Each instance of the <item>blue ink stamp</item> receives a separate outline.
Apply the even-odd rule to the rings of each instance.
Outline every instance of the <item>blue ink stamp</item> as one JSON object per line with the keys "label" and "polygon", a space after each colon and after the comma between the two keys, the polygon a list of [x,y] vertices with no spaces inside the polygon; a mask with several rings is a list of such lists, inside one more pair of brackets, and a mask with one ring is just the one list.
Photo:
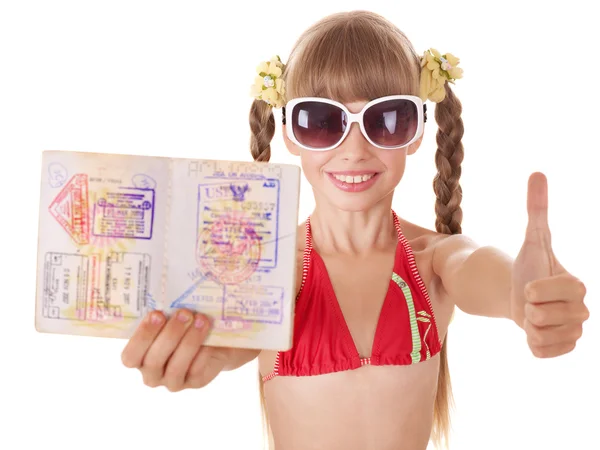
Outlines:
{"label": "blue ink stamp", "polygon": [[49,252],[45,254],[44,273],[44,283],[42,313],[44,317],[52,319],[85,320],[85,314],[87,306],[87,297],[86,286],[89,268],[88,257],[84,255],[55,252]]}
{"label": "blue ink stamp", "polygon": [[68,177],[68,173],[66,169],[62,164],[58,163],[51,163],[48,167],[49,184],[53,188],[57,188],[63,186],[66,181]]}
{"label": "blue ink stamp", "polygon": [[233,200],[236,201],[244,201],[244,194],[249,190],[249,186],[247,183],[242,185],[237,185],[233,183],[229,186],[233,194]]}
{"label": "blue ink stamp", "polygon": [[156,310],[157,304],[156,300],[154,298],[150,292],[147,292],[146,297],[146,309],[150,311]]}
{"label": "blue ink stamp", "polygon": [[152,239],[155,199],[155,191],[151,189],[128,188],[122,187],[118,192],[109,192],[95,202],[93,210],[94,219],[93,235],[117,238],[146,239]]}
{"label": "blue ink stamp", "polygon": [[151,177],[145,174],[137,174],[132,177],[132,183],[134,187],[141,189],[156,189],[157,182]]}
{"label": "blue ink stamp", "polygon": [[188,308],[193,309],[193,307],[200,303],[200,296],[195,295],[197,287],[201,285],[205,280],[204,276],[200,276],[197,280],[171,303],[170,306],[172,308]]}
{"label": "blue ink stamp", "polygon": [[214,176],[210,183],[198,184],[198,195],[197,227],[198,233],[198,261],[205,275],[210,272],[213,280],[220,277],[219,264],[207,260],[215,257],[225,264],[227,259],[228,246],[237,246],[238,251],[244,248],[250,264],[255,266],[252,271],[246,271],[246,279],[256,270],[269,270],[277,267],[279,233],[280,179],[260,178],[253,179],[245,177],[229,176],[218,177]]}
{"label": "blue ink stamp", "polygon": [[199,310],[216,314],[220,314],[224,297],[224,287],[212,284],[202,284],[207,280],[203,277],[200,277],[170,304],[170,308],[186,308],[192,310]]}
{"label": "blue ink stamp", "polygon": [[284,287],[252,285],[243,284],[241,285],[231,285],[225,287],[225,296],[223,300],[223,312],[222,316],[224,320],[238,320],[250,322],[281,324],[283,320],[283,311]]}

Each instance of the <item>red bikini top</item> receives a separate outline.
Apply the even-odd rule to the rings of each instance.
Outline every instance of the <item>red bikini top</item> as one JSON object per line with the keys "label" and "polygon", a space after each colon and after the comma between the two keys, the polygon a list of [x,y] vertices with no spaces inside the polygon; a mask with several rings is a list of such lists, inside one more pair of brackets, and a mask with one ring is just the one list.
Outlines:
{"label": "red bikini top", "polygon": [[429,359],[441,350],[441,344],[433,311],[426,288],[419,274],[410,245],[403,235],[397,215],[392,211],[398,238],[394,267],[376,329],[371,357],[361,358],[355,345],[337,300],[323,260],[312,247],[310,216],[306,221],[306,245],[304,250],[302,283],[296,300],[293,345],[290,350],[277,353],[274,370],[262,378],[265,382],[277,376],[310,376],[355,369],[367,364],[378,366],[385,365],[409,365]]}

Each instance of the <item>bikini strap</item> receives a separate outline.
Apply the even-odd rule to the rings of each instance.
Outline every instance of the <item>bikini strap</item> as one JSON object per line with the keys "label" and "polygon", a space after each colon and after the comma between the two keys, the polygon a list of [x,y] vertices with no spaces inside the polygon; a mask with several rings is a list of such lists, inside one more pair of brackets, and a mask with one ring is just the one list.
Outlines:
{"label": "bikini strap", "polygon": [[310,221],[310,216],[308,216],[305,223],[305,247],[303,253],[303,262],[302,279],[301,283],[296,300],[297,301],[302,291],[306,281],[310,264],[310,260],[312,249],[312,235]]}
{"label": "bikini strap", "polygon": [[[422,279],[417,266],[412,248],[402,232],[400,222],[398,217],[394,211],[392,211],[398,235],[399,240],[404,249],[407,259],[408,264],[412,277],[416,283],[429,308],[432,318],[437,330],[437,323],[429,294],[425,284]],[[438,335],[438,340],[439,339],[439,332]]]}
{"label": "bikini strap", "polygon": [[394,225],[395,226],[398,238],[398,240],[403,241],[404,237],[402,232],[399,219],[396,213],[392,209],[392,213]]}

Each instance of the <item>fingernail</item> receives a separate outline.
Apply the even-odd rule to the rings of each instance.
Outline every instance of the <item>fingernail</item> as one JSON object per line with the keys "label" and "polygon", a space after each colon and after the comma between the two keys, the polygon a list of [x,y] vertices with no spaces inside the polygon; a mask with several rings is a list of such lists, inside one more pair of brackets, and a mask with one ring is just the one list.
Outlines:
{"label": "fingernail", "polygon": [[183,322],[181,323],[186,323],[190,320],[190,316],[189,312],[185,311],[180,311],[177,316],[179,321]]}
{"label": "fingernail", "polygon": [[199,329],[203,327],[204,325],[204,321],[202,317],[198,317],[195,319],[194,326]]}
{"label": "fingernail", "polygon": [[151,316],[150,320],[153,325],[157,325],[161,323],[162,321],[162,317],[160,314],[156,313],[152,313]]}

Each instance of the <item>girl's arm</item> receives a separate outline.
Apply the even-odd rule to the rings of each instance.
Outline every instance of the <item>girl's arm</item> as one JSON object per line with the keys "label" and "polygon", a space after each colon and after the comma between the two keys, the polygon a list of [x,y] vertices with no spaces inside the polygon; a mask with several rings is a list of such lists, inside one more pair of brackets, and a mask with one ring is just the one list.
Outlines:
{"label": "girl's arm", "polygon": [[433,254],[433,270],[441,279],[443,286],[453,303],[459,308],[466,313],[475,315],[514,319],[511,315],[511,292],[513,259],[499,250],[490,246],[482,247],[478,246],[473,240],[463,235],[452,235],[437,242]]}
{"label": "girl's arm", "polygon": [[467,313],[484,316],[509,318],[526,331],[529,346],[537,357],[554,357],[571,351],[582,334],[582,325],[589,317],[589,312],[584,302],[586,291],[584,284],[565,269],[558,261],[552,250],[548,216],[547,180],[543,174],[535,173],[530,177],[527,200],[528,221],[521,250],[514,260],[493,247],[479,247],[470,239],[462,235],[454,235],[438,240],[433,252],[433,270],[439,277],[452,302]]}
{"label": "girl's arm", "polygon": [[223,359],[224,364],[221,370],[224,371],[229,371],[234,370],[240,367],[253,360],[260,354],[260,350],[252,349],[226,348],[219,348],[218,351]]}

